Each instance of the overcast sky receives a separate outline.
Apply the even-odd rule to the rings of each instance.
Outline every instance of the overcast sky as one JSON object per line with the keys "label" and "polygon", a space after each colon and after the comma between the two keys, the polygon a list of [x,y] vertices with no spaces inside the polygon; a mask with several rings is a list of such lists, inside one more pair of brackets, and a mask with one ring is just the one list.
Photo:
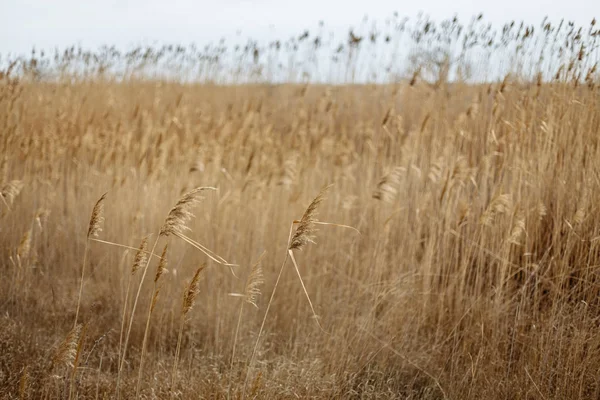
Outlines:
{"label": "overcast sky", "polygon": [[350,0],[194,0],[113,0],[97,1],[75,0],[1,0],[2,20],[0,27],[0,54],[28,53],[32,47],[50,50],[57,46],[61,48],[75,44],[92,49],[104,44],[114,45],[123,49],[136,45],[158,43],[202,44],[218,41],[221,37],[232,38],[241,30],[241,36],[263,40],[277,38],[284,39],[305,29],[315,29],[321,19],[325,24],[325,30],[344,34],[350,26],[359,26],[365,14],[372,20],[383,21],[397,11],[401,17],[415,18],[420,11],[439,21],[457,14],[464,23],[473,15],[483,11],[486,20],[499,25],[514,19],[539,24],[545,15],[556,22],[562,18],[587,26],[593,17],[600,17],[600,0],[551,1],[547,0],[497,0],[491,1],[457,0],[423,0],[406,2],[383,0],[356,1]]}

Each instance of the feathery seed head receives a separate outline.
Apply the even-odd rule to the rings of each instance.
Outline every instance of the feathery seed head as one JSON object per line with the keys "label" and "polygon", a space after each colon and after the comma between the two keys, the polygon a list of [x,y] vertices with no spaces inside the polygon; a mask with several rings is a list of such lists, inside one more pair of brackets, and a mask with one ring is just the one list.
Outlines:
{"label": "feathery seed head", "polygon": [[538,218],[541,221],[547,214],[547,208],[544,203],[540,201],[537,206]]}
{"label": "feathery seed head", "polygon": [[373,198],[387,202],[392,202],[398,194],[398,187],[400,183],[402,171],[404,170],[400,167],[396,167],[391,171],[383,176],[380,180],[373,194]]}
{"label": "feathery seed head", "polygon": [[296,249],[301,250],[307,243],[314,243],[314,234],[317,230],[314,223],[316,222],[317,210],[318,207],[323,200],[326,192],[331,186],[330,184],[322,189],[315,199],[309,205],[301,219],[297,228],[290,242],[289,249],[291,250]]}
{"label": "feathery seed head", "polygon": [[257,301],[258,296],[261,294],[260,287],[264,282],[264,278],[261,263],[262,259],[264,256],[265,252],[264,252],[255,263],[252,267],[251,271],[248,277],[245,289],[244,300],[248,303],[258,308]]}
{"label": "feathery seed head", "polygon": [[157,268],[156,273],[154,280],[155,285],[166,270],[166,268],[168,264],[167,256],[168,244],[166,244],[161,255],[161,259]]}
{"label": "feathery seed head", "polygon": [[186,289],[184,293],[183,302],[183,308],[182,312],[184,316],[188,314],[195,302],[195,300],[199,293],[199,284],[200,274],[205,267],[205,265],[198,268],[195,274]]}
{"label": "feathery seed head", "polygon": [[482,225],[491,226],[495,216],[505,214],[509,212],[511,207],[512,202],[510,194],[503,194],[495,197],[491,202],[480,218],[480,222]]}
{"label": "feathery seed head", "polygon": [[23,182],[19,180],[13,180],[4,184],[0,188],[0,196],[6,203],[9,207],[14,201],[14,200],[19,194],[24,186]]}
{"label": "feathery seed head", "polygon": [[216,190],[216,188],[210,187],[199,187],[183,195],[176,204],[170,211],[160,231],[160,236],[168,236],[172,234],[179,235],[183,234],[183,231],[190,229],[185,224],[194,216],[190,211],[193,206],[202,200],[201,193],[205,190]]}
{"label": "feathery seed head", "polygon": [[155,291],[153,296],[152,299],[150,312],[153,312],[155,308],[157,301],[160,289],[161,288],[157,288]]}
{"label": "feathery seed head", "polygon": [[508,243],[517,245],[521,245],[521,239],[524,233],[526,232],[525,217],[524,213],[522,211],[518,211],[515,217],[508,241]]}
{"label": "feathery seed head", "polygon": [[98,237],[100,232],[102,231],[102,223],[104,220],[104,201],[107,194],[108,193],[104,193],[96,203],[93,209],[89,224],[88,232],[87,236],[88,238],[93,237]]}
{"label": "feathery seed head", "polygon": [[147,250],[148,242],[150,235],[143,238],[137,251],[134,259],[134,263],[132,265],[131,272],[132,276],[139,268],[143,267],[147,263],[148,257]]}
{"label": "feathery seed head", "polygon": [[68,366],[73,366],[74,361],[77,353],[77,347],[82,327],[82,324],[78,324],[72,328],[62,343],[57,350],[53,359],[53,364],[56,366],[62,364]]}
{"label": "feathery seed head", "polygon": [[28,229],[30,230],[26,231],[22,238],[18,247],[17,254],[18,258],[22,260],[28,257],[31,248],[32,230],[33,229]]}

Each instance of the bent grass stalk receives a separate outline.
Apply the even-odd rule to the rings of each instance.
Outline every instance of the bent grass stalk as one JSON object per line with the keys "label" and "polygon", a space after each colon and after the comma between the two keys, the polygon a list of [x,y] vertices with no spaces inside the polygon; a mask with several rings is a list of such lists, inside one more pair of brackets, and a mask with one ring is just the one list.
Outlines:
{"label": "bent grass stalk", "polygon": [[[127,332],[125,337],[125,341],[123,347],[123,353],[120,362],[118,376],[122,376],[122,371],[126,357],[127,350],[135,313],[136,308],[139,298],[145,277],[150,263],[149,257],[143,268],[143,273],[139,283],[136,295],[131,312]],[[117,387],[117,398],[120,398],[120,392],[119,388],[120,382],[120,378],[118,378]],[[154,243],[151,252],[153,254],[157,245],[159,238],[158,236]]]}
{"label": "bent grass stalk", "polygon": [[[109,241],[107,241],[95,238],[90,238],[90,240],[96,242],[110,245],[126,249],[139,251],[141,249],[131,246],[129,246]],[[160,259],[160,255],[151,253],[147,249],[143,251],[148,255],[148,256],[153,257]]]}
{"label": "bent grass stalk", "polygon": [[138,375],[138,381],[136,391],[136,398],[139,398],[143,375],[144,358],[146,351],[147,340],[151,317],[155,307],[160,289],[158,286],[158,282],[163,273],[166,271],[167,261],[167,256],[168,244],[164,246],[164,247],[159,264],[157,268],[154,280],[154,294],[149,305],[147,318],[142,345],[142,350]]}
{"label": "bent grass stalk", "polygon": [[75,383],[75,379],[80,360],[83,347],[83,344],[88,325],[84,324],[78,339],[77,343],[77,347],[74,360],[72,369],[70,385],[69,394],[69,399],[76,397]]}
{"label": "bent grass stalk", "polygon": [[[323,201],[325,193],[331,185],[323,188],[317,196],[310,204],[304,213],[300,221],[293,221],[290,227],[285,257],[280,269],[264,315],[248,366],[243,388],[242,399],[245,398],[247,385],[253,365],[260,340],[273,299],[287,261],[292,249],[300,249],[308,243],[314,243],[313,233],[317,230],[313,227],[316,220],[316,212],[319,204]],[[299,225],[292,237],[293,228],[295,223]]]}
{"label": "bent grass stalk", "polygon": [[133,279],[132,279],[138,269],[147,262],[147,244],[150,235],[143,238],[138,249],[135,256],[128,279],[126,294],[123,307],[122,320],[119,341],[118,359],[119,365],[117,376],[117,392],[119,392],[120,381],[122,372],[121,364],[121,355],[123,340],[123,335],[127,313],[127,308],[129,301],[129,295]]}
{"label": "bent grass stalk", "polygon": [[243,301],[241,302],[240,307],[237,324],[235,332],[232,352],[230,366],[230,370],[228,386],[228,400],[231,396],[231,387],[235,354],[237,341],[242,318],[244,303],[252,305],[258,309],[257,300],[258,296],[261,294],[260,287],[264,282],[262,268],[260,264],[267,251],[263,251],[263,252],[253,266],[248,276],[243,294],[232,293],[231,296],[242,297]]}
{"label": "bent grass stalk", "polygon": [[175,356],[172,372],[170,390],[170,399],[172,399],[175,392],[176,376],[181,347],[182,337],[185,323],[187,315],[192,308],[199,293],[199,282],[200,274],[206,266],[202,264],[197,270],[189,284],[184,291],[181,314],[180,317],[180,324]]}
{"label": "bent grass stalk", "polygon": [[[190,210],[195,205],[199,203],[202,199],[201,195],[204,190],[216,190],[216,188],[210,187],[198,187],[183,195],[169,212],[152,247],[150,254],[154,254],[157,245],[160,237],[167,237],[171,235],[182,236],[184,231],[189,229],[186,224],[194,216]],[[123,348],[123,354],[120,363],[119,370],[123,369],[130,336],[137,306],[141,291],[148,269],[151,260],[149,257],[143,268],[143,273],[139,283],[137,291],[133,305]],[[119,381],[117,384],[117,397],[120,398]]]}
{"label": "bent grass stalk", "polygon": [[83,291],[84,277],[87,261],[90,238],[97,237],[102,230],[102,223],[104,219],[103,213],[104,209],[104,201],[107,193],[104,193],[96,203],[92,211],[89,223],[84,252],[84,255],[81,273],[79,293],[78,298],[75,318],[73,327],[77,326],[77,323],[79,314],[82,295]]}

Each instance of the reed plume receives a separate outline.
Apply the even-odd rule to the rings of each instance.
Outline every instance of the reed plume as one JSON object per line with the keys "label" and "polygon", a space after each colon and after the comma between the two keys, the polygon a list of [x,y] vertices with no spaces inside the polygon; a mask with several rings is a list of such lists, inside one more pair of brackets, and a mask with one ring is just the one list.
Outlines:
{"label": "reed plume", "polygon": [[24,183],[20,180],[13,180],[3,184],[0,188],[0,199],[2,199],[3,203],[9,211],[15,199],[20,193],[24,186]]}
{"label": "reed plume", "polygon": [[191,211],[193,206],[199,203],[203,199],[202,192],[208,190],[217,190],[213,187],[198,187],[183,195],[173,208],[169,212],[167,217],[163,225],[160,230],[159,236],[168,236],[172,235],[178,237],[202,252],[212,260],[220,264],[231,267],[237,264],[231,264],[211,250],[207,248],[203,245],[185,235],[184,232],[191,229],[186,224],[195,216]]}
{"label": "reed plume", "polygon": [[203,198],[202,195],[203,191],[208,190],[216,190],[216,188],[210,187],[198,187],[183,195],[169,212],[160,230],[159,235],[162,236],[166,236],[173,235],[178,236],[191,229],[186,225],[194,216],[191,210],[195,205],[200,203]]}
{"label": "reed plume", "polygon": [[69,367],[73,367],[77,353],[79,338],[81,332],[82,326],[81,324],[77,324],[71,329],[56,351],[52,361],[53,366],[57,367],[61,365]]}
{"label": "reed plume", "polygon": [[31,249],[32,237],[32,230],[31,228],[25,232],[25,233],[22,237],[17,250],[17,257],[20,267],[22,262],[22,261],[28,257]]}
{"label": "reed plume", "polygon": [[394,201],[398,193],[398,187],[399,187],[403,170],[401,167],[396,167],[383,176],[378,183],[376,188],[373,193],[372,197],[378,200],[390,203]]}
{"label": "reed plume", "polygon": [[96,203],[93,209],[90,219],[88,230],[87,238],[98,237],[100,232],[102,231],[102,224],[104,221],[104,201],[106,197],[107,193],[104,193]]}
{"label": "reed plume", "polygon": [[317,230],[314,223],[317,222],[317,211],[318,207],[325,197],[325,194],[332,185],[328,185],[321,190],[320,192],[313,200],[305,211],[292,238],[289,243],[288,248],[290,251],[295,249],[300,250],[306,245],[310,243],[314,243],[315,234]]}

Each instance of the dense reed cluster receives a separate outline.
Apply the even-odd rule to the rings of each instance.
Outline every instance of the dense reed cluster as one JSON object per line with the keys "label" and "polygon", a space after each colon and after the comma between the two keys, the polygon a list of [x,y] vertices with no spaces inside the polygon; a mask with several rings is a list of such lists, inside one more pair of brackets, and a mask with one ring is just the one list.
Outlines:
{"label": "dense reed cluster", "polygon": [[[364,78],[359,54],[389,43],[404,43],[397,36],[407,34],[411,42],[409,61],[399,74],[384,63],[377,66],[388,82],[359,84],[275,83],[274,75],[254,73],[275,68],[279,59],[269,51],[322,60],[322,50],[304,53],[301,44],[320,50],[325,40],[307,33],[288,41],[231,50],[210,48],[229,61],[181,48],[141,49],[124,54],[108,49],[98,53],[70,50],[47,60],[39,54],[7,61],[0,82],[0,398],[235,398],[584,399],[600,397],[600,208],[592,198],[600,189],[600,75],[597,68],[599,36],[595,21],[585,28],[545,21],[538,27],[508,23],[498,34],[477,17],[465,28],[455,19],[438,24],[423,18],[411,26],[395,17],[384,31],[351,31],[342,46],[325,47],[345,69],[339,81],[352,81],[353,71]],[[511,60],[492,71],[498,51],[510,52]],[[286,76],[302,76],[297,64],[284,66]],[[180,68],[204,71],[192,83]]]}

